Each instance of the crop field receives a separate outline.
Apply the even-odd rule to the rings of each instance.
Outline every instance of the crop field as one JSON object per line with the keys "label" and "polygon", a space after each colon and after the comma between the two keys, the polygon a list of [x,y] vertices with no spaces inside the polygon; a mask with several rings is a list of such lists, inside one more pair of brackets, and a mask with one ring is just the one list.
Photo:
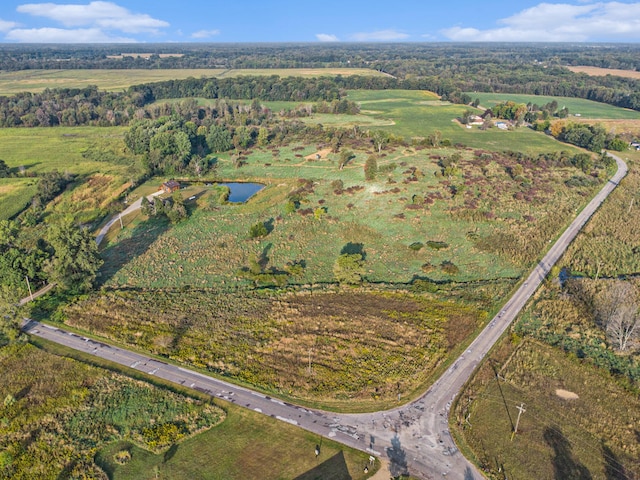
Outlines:
{"label": "crop field", "polygon": [[243,76],[266,75],[314,77],[344,75],[384,76],[384,74],[374,70],[364,69],[338,68],[317,69],[167,69],[136,69],[94,70],[88,69],[66,70],[27,70],[12,72],[0,72],[0,95],[10,95],[25,91],[32,92],[40,92],[47,88],[80,88],[92,85],[98,86],[101,90],[116,91],[122,91],[133,85],[177,79],[209,77],[224,78]]}
{"label": "crop field", "polygon": [[6,178],[0,180],[0,220],[6,220],[12,217],[21,211],[25,207],[36,192],[37,186],[37,179],[29,178],[25,179],[21,178]]}
{"label": "crop field", "polygon": [[636,79],[640,79],[640,71],[604,68],[589,66],[567,66],[568,69],[575,73],[584,73],[591,76],[603,76],[610,75],[623,77]]}
{"label": "crop field", "polygon": [[[483,469],[491,474],[490,478],[508,478],[518,480],[534,478],[626,479],[637,478],[640,474],[640,402],[637,396],[624,389],[610,376],[590,365],[548,346],[527,340],[516,349],[506,340],[495,355],[495,362],[485,363],[471,384],[460,396],[455,415],[458,429]],[[517,434],[511,441],[513,428],[521,403],[527,409],[521,416]],[[493,363],[498,375],[490,368]]]}
{"label": "crop field", "polygon": [[[155,455],[127,442],[118,442],[100,451],[97,456],[97,461],[109,474],[111,480],[150,480],[154,478],[187,479],[211,479],[242,480],[250,478],[258,478],[266,480],[292,479],[309,480],[321,479],[325,480],[362,480],[372,475],[376,469],[372,467],[367,475],[363,471],[363,466],[369,464],[368,454],[353,450],[290,425],[239,407],[228,405],[228,417],[223,423],[195,437],[181,443],[166,453]],[[131,452],[131,460],[124,466],[117,464],[113,459],[116,453],[123,450]],[[314,452],[316,445],[320,446],[320,455],[316,458]]]}
{"label": "crop field", "polygon": [[507,101],[512,101],[526,104],[530,102],[541,106],[554,100],[558,102],[559,108],[568,107],[571,118],[578,113],[580,118],[593,119],[621,119],[640,120],[640,112],[589,100],[567,97],[542,96],[518,94],[494,93],[485,93],[467,92],[471,97],[480,99],[480,105],[486,108],[490,108],[499,103]]}
{"label": "crop field", "polygon": [[16,344],[0,348],[0,396],[4,401],[0,438],[1,478],[24,479],[49,479],[75,477],[86,474],[88,478],[101,478],[100,473],[93,461],[94,450],[117,440],[123,440],[154,451],[164,451],[173,444],[220,422],[225,414],[220,408],[163,389],[66,358],[56,356],[27,344]]}

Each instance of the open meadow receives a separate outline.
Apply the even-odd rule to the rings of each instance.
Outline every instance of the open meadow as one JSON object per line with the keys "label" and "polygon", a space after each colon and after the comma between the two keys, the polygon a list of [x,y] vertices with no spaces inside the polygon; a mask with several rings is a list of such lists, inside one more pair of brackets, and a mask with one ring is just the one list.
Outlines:
{"label": "open meadow", "polygon": [[314,77],[343,75],[384,76],[385,74],[374,70],[366,69],[338,68],[320,68],[314,69],[302,68],[300,69],[146,69],[115,69],[41,70],[26,70],[7,72],[0,72],[0,95],[10,95],[22,92],[40,92],[47,88],[51,89],[60,88],[81,88],[94,85],[103,90],[112,91],[122,91],[133,85],[178,79],[210,77],[223,78],[233,78],[239,76],[269,75]]}
{"label": "open meadow", "polygon": [[49,208],[57,214],[74,214],[79,222],[91,222],[104,215],[115,198],[126,189],[129,179],[135,175],[134,161],[125,154],[123,139],[126,127],[66,127],[62,128],[22,128],[0,129],[0,156],[17,175],[11,178],[0,179],[0,218],[10,218],[21,211],[35,194],[39,175],[54,171],[71,174],[77,178],[65,194],[58,197]]}
{"label": "open meadow", "polygon": [[636,79],[640,79],[640,71],[634,70],[627,70],[607,68],[603,68],[591,66],[567,66],[568,69],[575,73],[584,73],[591,76],[605,76],[610,75],[623,77]]}
{"label": "open meadow", "polygon": [[[569,356],[561,351],[535,341],[528,340],[515,347],[507,338],[481,368],[467,388],[460,394],[453,420],[463,441],[463,448],[470,448],[477,462],[491,478],[508,478],[516,480],[541,479],[636,479],[640,474],[640,438],[639,421],[640,403],[637,396],[616,383],[616,379],[575,356]],[[526,411],[521,415],[517,435],[512,439],[514,425],[519,415],[517,407],[522,405]]]}
{"label": "open meadow", "polygon": [[[377,180],[364,181],[363,168],[368,151],[359,151],[341,170],[338,155],[310,146],[294,145],[247,152],[240,169],[227,155],[217,158],[216,176],[228,180],[259,181],[267,186],[245,204],[222,204],[218,187],[200,182],[187,188],[191,218],[176,225],[138,215],[127,222],[124,229],[112,233],[102,251],[105,263],[98,278],[103,290],[65,309],[63,316],[68,325],[244,382],[262,390],[329,408],[372,408],[392,404],[398,393],[410,396],[427,386],[434,376],[489,318],[489,314],[597,187],[591,182],[576,184],[570,180],[586,176],[557,157],[524,160],[480,150],[387,148],[379,159]],[[343,253],[359,253],[364,260],[364,288],[348,294],[335,283],[335,261]],[[266,236],[253,238],[249,229],[260,222],[266,226]],[[455,159],[455,168],[442,175],[442,160]],[[315,361],[311,374],[306,361],[310,350]],[[293,192],[300,205],[286,209]],[[299,294],[286,294],[277,288],[288,288]],[[428,301],[415,293],[428,292]]]}

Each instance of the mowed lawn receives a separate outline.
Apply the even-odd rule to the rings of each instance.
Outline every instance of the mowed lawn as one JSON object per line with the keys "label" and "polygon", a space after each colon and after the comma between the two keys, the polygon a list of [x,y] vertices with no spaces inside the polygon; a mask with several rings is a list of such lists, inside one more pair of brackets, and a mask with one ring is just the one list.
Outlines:
{"label": "mowed lawn", "polygon": [[[293,479],[300,480],[359,480],[367,478],[373,474],[374,468],[368,473],[364,474],[364,466],[369,464],[369,454],[351,449],[319,436],[252,411],[229,405],[227,418],[222,424],[177,445],[164,454],[155,455],[125,442],[113,444],[98,453],[97,461],[107,472],[112,480],[143,480],[159,478],[172,480],[209,479],[241,480],[248,479],[277,480]],[[113,460],[113,454],[123,449],[129,450],[132,455],[130,462],[122,467]],[[316,445],[320,447],[320,454],[316,459],[315,452]]]}
{"label": "mowed lawn", "polygon": [[481,107],[490,108],[499,103],[510,101],[527,104],[528,103],[536,104],[542,106],[555,100],[558,104],[558,108],[568,107],[570,116],[578,114],[580,118],[593,119],[640,119],[640,112],[580,98],[527,95],[523,94],[489,93],[484,93],[466,92],[474,99],[479,98]]}
{"label": "mowed lawn", "polygon": [[80,88],[95,84],[100,89],[112,91],[124,90],[132,85],[178,79],[209,77],[224,78],[254,75],[266,76],[270,75],[311,77],[345,75],[385,76],[376,70],[362,69],[340,68],[324,68],[306,69],[106,69],[102,70],[94,69],[64,70],[26,70],[14,72],[0,72],[0,95],[10,95],[25,91],[34,92],[40,92],[47,88]]}

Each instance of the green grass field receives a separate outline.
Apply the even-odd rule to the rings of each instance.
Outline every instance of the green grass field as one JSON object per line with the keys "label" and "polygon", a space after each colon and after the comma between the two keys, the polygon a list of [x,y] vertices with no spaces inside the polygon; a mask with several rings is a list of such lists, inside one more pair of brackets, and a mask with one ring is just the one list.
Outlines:
{"label": "green grass field", "polygon": [[[349,449],[334,442],[263,415],[231,405],[227,405],[228,417],[222,424],[178,445],[168,453],[156,455],[125,442],[118,442],[100,451],[97,456],[97,461],[109,474],[110,480],[150,480],[155,478],[180,479],[209,479],[242,480],[250,478],[258,478],[266,480],[294,479],[307,480],[321,479],[326,480],[362,480],[373,474],[373,469],[366,475],[362,468],[368,464],[369,454]],[[124,449],[131,452],[131,460],[123,467],[114,462],[114,454]],[[321,453],[317,459],[314,452],[316,445],[320,446]]]}
{"label": "green grass field", "polygon": [[31,178],[6,178],[0,180],[0,220],[7,220],[23,210],[36,192],[37,188],[37,179]]}
{"label": "green grass field", "polygon": [[[0,129],[0,157],[12,168],[23,166],[26,172],[40,173],[55,170],[80,174],[98,173],[109,174],[113,173],[114,166],[107,163],[88,159],[83,157],[82,153],[90,147],[97,145],[103,146],[110,145],[120,149],[121,153],[124,146],[123,140],[126,127],[72,127],[46,128],[14,128]],[[123,166],[119,166],[114,170],[123,170]]]}
{"label": "green grass field", "polygon": [[[364,118],[370,117],[382,122],[393,122],[392,126],[379,127],[389,132],[409,138],[416,137],[425,137],[439,129],[443,138],[448,139],[453,143],[499,152],[508,150],[535,153],[568,150],[574,150],[572,146],[562,144],[545,135],[524,127],[513,131],[504,131],[494,128],[482,131],[477,127],[466,129],[454,120],[462,115],[470,107],[442,102],[431,92],[415,91],[389,90],[387,91],[350,91],[348,98],[360,104]],[[344,115],[346,121],[352,122],[355,120]]]}
{"label": "green grass field", "polygon": [[98,86],[101,90],[117,91],[124,90],[132,85],[177,79],[209,77],[224,78],[253,75],[304,76],[309,77],[347,75],[384,76],[375,70],[364,69],[334,68],[325,69],[248,69],[244,70],[234,69],[230,70],[216,69],[145,69],[101,70],[82,69],[76,70],[26,70],[14,72],[0,72],[0,95],[9,95],[24,91],[39,92],[47,88],[80,88],[92,85]]}
{"label": "green grass field", "polygon": [[[538,479],[633,479],[640,475],[640,438],[639,421],[640,403],[637,396],[618,385],[614,378],[590,365],[550,347],[533,341],[527,341],[508,357],[485,364],[468,387],[460,394],[455,415],[458,428],[462,433],[466,446],[470,446],[478,462],[492,478],[508,478],[516,480]],[[526,412],[521,416],[517,434],[512,441],[513,426],[518,416],[517,405],[525,405]],[[503,354],[509,354],[514,349],[503,342]],[[492,363],[499,370],[498,378],[491,368]]]}
{"label": "green grass field", "polygon": [[517,103],[533,103],[541,106],[555,100],[558,104],[559,108],[567,107],[569,109],[570,117],[579,113],[581,118],[590,119],[640,119],[640,112],[621,108],[606,104],[584,99],[567,97],[538,96],[534,95],[514,94],[481,93],[467,92],[474,99],[479,98],[481,107],[490,108],[499,103],[507,101],[513,101]]}

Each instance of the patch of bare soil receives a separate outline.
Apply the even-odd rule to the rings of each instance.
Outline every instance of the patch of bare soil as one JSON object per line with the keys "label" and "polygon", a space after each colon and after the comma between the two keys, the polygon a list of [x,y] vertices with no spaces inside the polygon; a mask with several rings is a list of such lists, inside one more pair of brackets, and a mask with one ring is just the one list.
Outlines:
{"label": "patch of bare soil", "polygon": [[318,155],[319,155],[320,159],[326,159],[328,154],[331,153],[331,148],[326,148],[306,156],[305,159],[308,160],[316,160]]}
{"label": "patch of bare soil", "polygon": [[572,392],[566,390],[560,389],[556,389],[555,394],[559,397],[565,400],[573,400],[580,399],[578,395]]}

